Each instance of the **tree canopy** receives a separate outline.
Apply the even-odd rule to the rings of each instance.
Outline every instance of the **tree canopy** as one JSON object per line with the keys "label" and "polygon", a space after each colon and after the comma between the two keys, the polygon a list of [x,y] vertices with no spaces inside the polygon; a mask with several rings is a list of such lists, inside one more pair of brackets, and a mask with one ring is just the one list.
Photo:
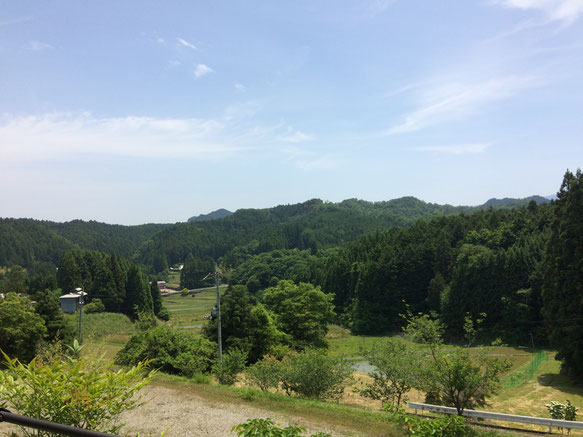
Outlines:
{"label": "tree canopy", "polygon": [[575,174],[567,172],[563,179],[554,210],[550,238],[546,247],[546,269],[544,275],[543,298],[543,311],[552,346],[558,349],[557,359],[562,360],[564,371],[583,379],[583,322],[581,318],[583,314],[583,175],[579,169]]}

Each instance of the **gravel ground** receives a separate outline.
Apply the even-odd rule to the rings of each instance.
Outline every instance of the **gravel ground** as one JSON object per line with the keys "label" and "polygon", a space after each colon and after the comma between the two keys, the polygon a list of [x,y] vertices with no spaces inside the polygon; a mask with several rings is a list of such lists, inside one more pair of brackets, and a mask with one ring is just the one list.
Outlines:
{"label": "gravel ground", "polygon": [[338,437],[348,436],[334,430],[328,429],[319,424],[309,422],[302,418],[290,416],[244,405],[213,402],[187,392],[159,386],[147,386],[143,391],[150,401],[137,409],[123,414],[121,419],[126,425],[123,429],[123,435],[134,436],[139,433],[141,437],[159,437],[164,430],[169,429],[165,435],[169,437],[188,436],[235,436],[230,431],[233,425],[245,422],[250,418],[270,418],[281,425],[286,426],[291,423],[296,423],[306,428],[309,434],[321,431],[326,432]]}
{"label": "gravel ground", "polygon": [[[166,437],[236,436],[230,432],[233,425],[245,422],[250,418],[270,418],[281,426],[286,426],[292,423],[296,423],[308,429],[308,435],[320,431],[326,432],[338,437],[346,437],[350,434],[342,434],[316,423],[312,423],[302,418],[287,415],[245,405],[214,402],[181,390],[152,385],[146,387],[141,391],[149,401],[144,405],[134,410],[122,414],[120,421],[126,424],[122,430],[122,436],[159,437],[166,430]],[[0,436],[4,437],[18,431],[18,427],[4,423],[0,423]]]}

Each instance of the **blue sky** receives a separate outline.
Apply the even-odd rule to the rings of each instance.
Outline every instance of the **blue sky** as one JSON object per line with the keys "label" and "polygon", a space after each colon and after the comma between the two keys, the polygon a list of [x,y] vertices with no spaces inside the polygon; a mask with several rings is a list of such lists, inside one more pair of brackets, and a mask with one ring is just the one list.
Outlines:
{"label": "blue sky", "polygon": [[190,216],[218,209],[258,208],[299,202],[315,197],[334,202],[353,197],[374,201],[412,195],[429,202],[474,206],[494,197],[518,197],[556,193],[565,171],[583,166],[583,0],[463,0],[197,1],[85,1],[0,1],[0,216],[66,221],[77,218],[124,224],[185,221]]}

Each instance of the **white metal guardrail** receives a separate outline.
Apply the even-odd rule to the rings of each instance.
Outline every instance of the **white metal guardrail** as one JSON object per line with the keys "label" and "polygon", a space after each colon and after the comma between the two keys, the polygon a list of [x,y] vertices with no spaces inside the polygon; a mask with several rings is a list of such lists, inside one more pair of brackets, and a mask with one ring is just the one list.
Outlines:
{"label": "white metal guardrail", "polygon": [[[547,418],[515,415],[466,409],[463,412],[463,416],[468,417],[506,421],[518,423],[524,423],[545,426],[549,426],[549,433],[552,433],[552,427],[560,428],[579,429],[583,429],[583,422],[575,421],[560,420]],[[456,408],[420,403],[408,402],[408,407],[415,410],[416,415],[418,410],[424,411],[428,411],[447,414],[457,414]]]}

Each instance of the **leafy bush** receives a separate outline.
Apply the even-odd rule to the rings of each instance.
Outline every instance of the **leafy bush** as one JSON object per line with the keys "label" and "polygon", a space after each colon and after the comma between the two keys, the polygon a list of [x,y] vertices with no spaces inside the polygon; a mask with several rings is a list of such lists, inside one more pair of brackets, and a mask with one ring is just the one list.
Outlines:
{"label": "leafy bush", "polygon": [[0,347],[4,352],[21,360],[28,362],[34,357],[37,346],[46,335],[47,331],[43,318],[36,313],[29,299],[19,296],[15,293],[10,292],[6,294],[5,298],[0,300]]}
{"label": "leafy bush", "polygon": [[247,354],[239,349],[233,348],[223,355],[221,362],[217,362],[212,368],[212,372],[216,377],[219,383],[223,385],[233,385],[238,380],[237,375],[244,369],[247,358]]}
{"label": "leafy bush", "polygon": [[167,308],[163,307],[162,307],[157,316],[160,320],[166,321],[170,320],[170,314]]}
{"label": "leafy bush", "polygon": [[137,317],[135,323],[136,328],[140,331],[144,331],[155,328],[158,323],[156,318],[153,312],[149,311],[137,311]]}
{"label": "leafy bush", "polygon": [[549,404],[545,404],[546,409],[547,408],[552,419],[565,420],[569,420],[573,421],[576,420],[577,413],[578,409],[568,400],[566,405],[556,401],[553,401]]}
{"label": "leafy bush", "polygon": [[278,387],[281,377],[281,363],[274,356],[268,356],[262,360],[248,367],[245,374],[246,380],[249,384],[258,386],[262,391],[266,391],[270,388],[274,388]]}
{"label": "leafy bush", "polygon": [[388,401],[397,405],[406,400],[404,395],[416,385],[418,377],[418,362],[422,358],[419,352],[413,347],[397,338],[390,338],[376,344],[363,354],[374,368],[369,374],[373,378],[372,382],[365,384],[364,388],[356,391],[363,396],[376,400],[380,400],[383,404]]}
{"label": "leafy bush", "polygon": [[92,301],[83,307],[84,312],[88,314],[95,313],[100,313],[105,312],[105,307],[100,298],[93,298]]}
{"label": "leafy bush", "polygon": [[[153,371],[145,376],[146,364],[142,362],[127,370],[111,371],[111,364],[99,366],[94,361],[82,360],[72,360],[65,357],[55,357],[51,362],[41,363],[34,359],[28,364],[22,364],[16,359],[11,359],[4,353],[6,370],[0,371],[0,407],[8,407],[24,415],[36,418],[83,428],[117,434],[123,425],[117,422],[118,417],[122,412],[133,409],[142,404],[140,396],[136,396],[139,391],[152,380]],[[42,431],[22,429],[22,433],[27,436],[41,436],[46,434]]]}
{"label": "leafy bush", "polygon": [[134,365],[143,360],[152,360],[152,366],[166,373],[183,375],[190,378],[199,373],[204,373],[209,371],[216,356],[216,345],[204,338],[196,338],[189,334],[176,331],[166,326],[159,326],[155,328],[141,332],[131,337],[123,349],[119,351],[116,357],[116,363],[124,365]]}
{"label": "leafy bush", "polygon": [[[237,436],[242,437],[265,437],[301,437],[306,430],[304,428],[294,424],[288,426],[284,428],[278,427],[270,418],[263,419],[257,418],[259,419],[250,419],[246,422],[242,424],[236,425],[231,429],[231,432],[236,432]],[[331,435],[325,433],[319,432],[310,436],[312,437],[331,437]]]}
{"label": "leafy bush", "polygon": [[395,422],[404,429],[407,435],[418,436],[453,437],[464,437],[472,434],[466,424],[465,419],[461,416],[454,415],[450,416],[444,416],[432,419],[423,418],[405,413],[402,407],[394,405],[386,405],[385,410],[389,412],[391,420]]}
{"label": "leafy bush", "polygon": [[340,399],[348,382],[352,377],[353,367],[349,362],[342,358],[331,357],[320,350],[310,349],[302,353],[289,354],[281,363],[281,372],[280,376],[282,385],[288,395],[294,392],[301,396],[314,399]]}

